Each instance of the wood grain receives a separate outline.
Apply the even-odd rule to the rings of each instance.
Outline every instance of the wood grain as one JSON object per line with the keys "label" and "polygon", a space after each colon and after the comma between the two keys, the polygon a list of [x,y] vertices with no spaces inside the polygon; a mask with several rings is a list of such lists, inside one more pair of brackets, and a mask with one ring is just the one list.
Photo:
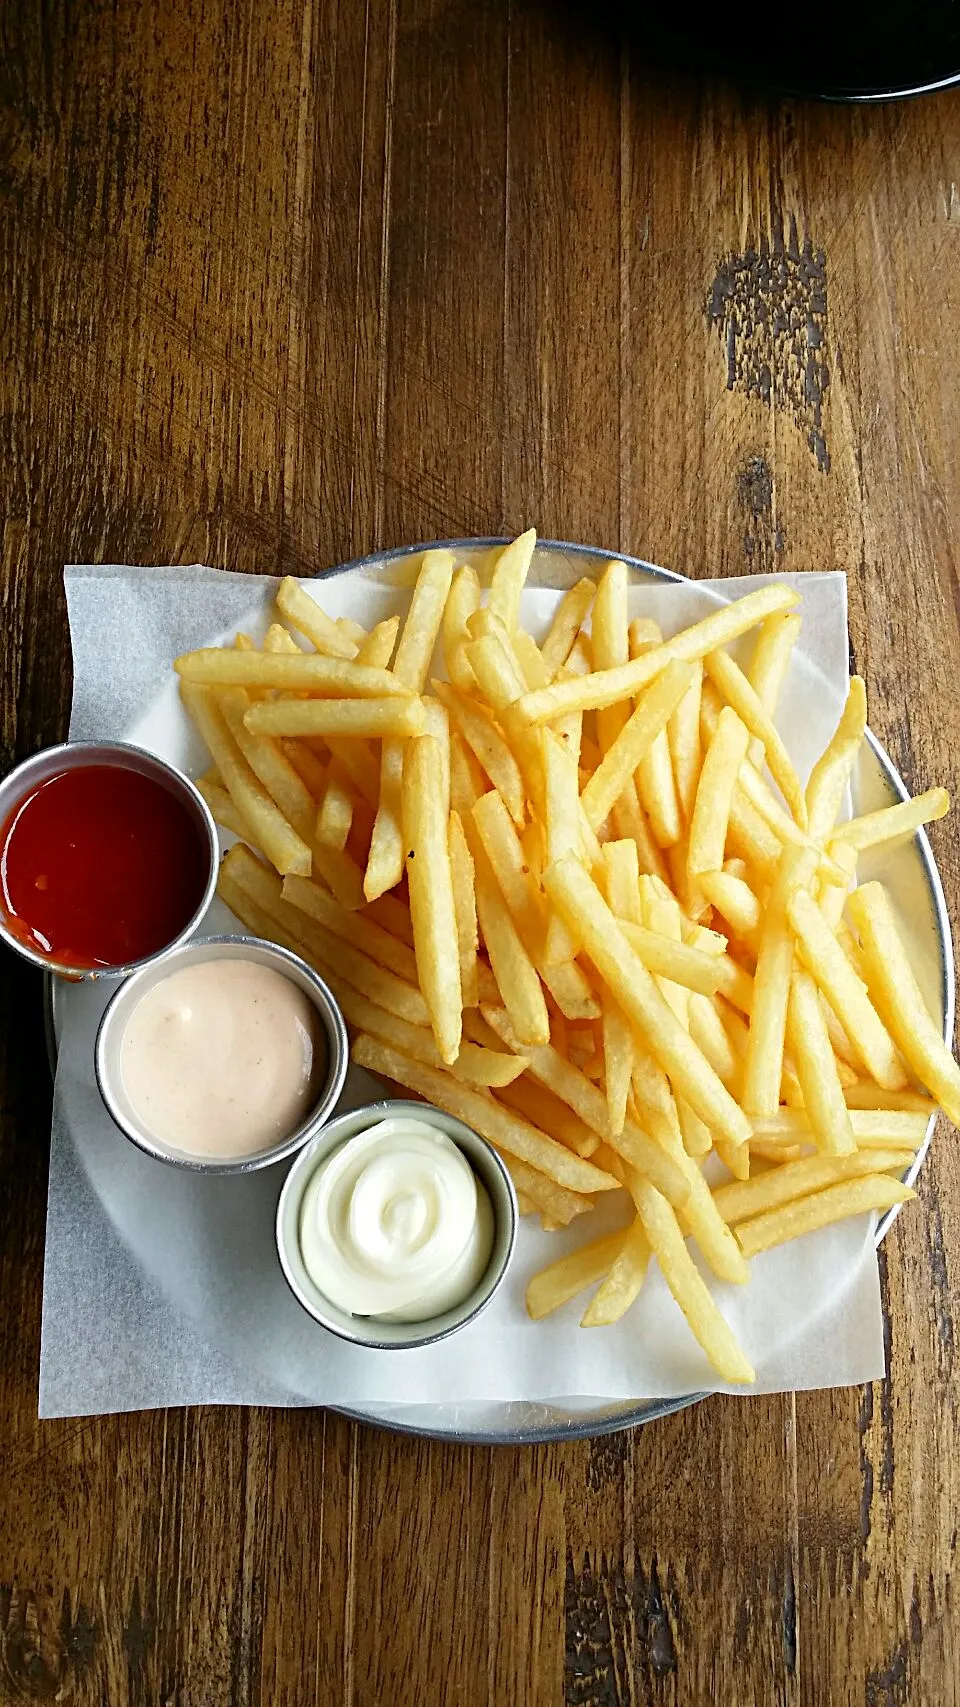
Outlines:
{"label": "wood grain", "polygon": [[[0,12],[0,469],[0,761],[4,766],[65,731],[70,679],[60,572],[65,561],[206,561],[230,568],[309,573],[385,543],[523,527],[636,552],[692,575],[841,567],[848,572],[853,654],[868,683],[872,722],[911,786],[958,782],[960,636],[960,110],[953,95],[872,111],[798,105],[644,65],[642,45],[594,7],[534,0],[313,0],[45,5],[10,0]],[[0,1704],[63,1699],[84,1707],[306,1707],[306,1703],[633,1703],[935,1704],[960,1699],[960,1641],[953,1589],[960,1453],[956,1377],[960,1172],[952,1133],[942,1132],[922,1175],[920,1211],[901,1217],[882,1252],[890,1372],[868,1389],[705,1404],[629,1436],[537,1448],[472,1450],[385,1436],[322,1413],[186,1412],[38,1424],[36,1398],[48,1106],[37,980],[5,956],[0,977]],[[932,835],[954,917],[960,897],[960,858],[949,820]]]}

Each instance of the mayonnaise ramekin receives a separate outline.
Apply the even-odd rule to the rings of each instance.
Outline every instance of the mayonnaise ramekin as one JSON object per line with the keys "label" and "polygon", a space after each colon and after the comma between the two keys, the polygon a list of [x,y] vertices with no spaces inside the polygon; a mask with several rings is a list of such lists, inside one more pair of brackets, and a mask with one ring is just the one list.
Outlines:
{"label": "mayonnaise ramekin", "polygon": [[[286,1159],[318,1135],[339,1100],[347,1073],[349,1050],[345,1023],[339,1006],[324,980],[305,962],[286,949],[265,940],[237,935],[197,939],[148,964],[122,984],[108,1003],[100,1023],[95,1048],[95,1072],[100,1095],[114,1123],[126,1137],[153,1158],[198,1172],[221,1175],[251,1172]],[[266,966],[286,977],[306,994],[314,1006],[322,1026],[328,1059],[324,1082],[308,1115],[291,1133],[262,1151],[233,1158],[208,1158],[182,1151],[156,1138],[138,1116],[124,1090],[121,1068],[121,1047],[125,1029],[139,1001],[162,980],[186,966],[224,958],[253,961]]]}
{"label": "mayonnaise ramekin", "polygon": [[[278,1203],[276,1233],[279,1261],[290,1289],[305,1311],[322,1327],[353,1344],[380,1350],[407,1349],[425,1346],[447,1338],[475,1319],[489,1304],[505,1277],[515,1247],[518,1218],[516,1195],[506,1166],[490,1144],[464,1123],[432,1105],[422,1102],[388,1099],[346,1112],[328,1124],[300,1153],[287,1175]],[[414,1324],[354,1316],[336,1306],[320,1291],[308,1274],[301,1255],[299,1229],[303,1195],[316,1168],[348,1139],[391,1115],[429,1121],[454,1142],[488,1192],[494,1219],[493,1245],[483,1279],[461,1303],[442,1314]]]}

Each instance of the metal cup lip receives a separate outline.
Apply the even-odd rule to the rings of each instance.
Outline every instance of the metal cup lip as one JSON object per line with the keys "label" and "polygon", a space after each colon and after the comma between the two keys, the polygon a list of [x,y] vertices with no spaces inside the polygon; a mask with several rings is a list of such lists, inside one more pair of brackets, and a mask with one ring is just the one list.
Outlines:
{"label": "metal cup lip", "polygon": [[[475,1320],[489,1305],[506,1277],[515,1251],[519,1214],[515,1190],[506,1165],[490,1143],[464,1122],[429,1103],[387,1098],[352,1109],[334,1119],[300,1152],[287,1175],[279,1198],[276,1220],[276,1244],[281,1269],[294,1298],[320,1327],[357,1347],[381,1351],[415,1350],[444,1341]],[[487,1270],[479,1285],[459,1306],[418,1323],[394,1323],[374,1318],[353,1317],[328,1301],[306,1273],[299,1250],[298,1227],[302,1196],[317,1164],[355,1134],[392,1114],[433,1122],[457,1144],[487,1189],[494,1217],[494,1242]]]}
{"label": "metal cup lip", "polygon": [[[151,961],[119,986],[111,997],[100,1020],[94,1051],[94,1070],[100,1097],[115,1126],[128,1140],[153,1159],[197,1173],[234,1175],[254,1172],[287,1159],[319,1134],[340,1099],[348,1067],[349,1047],[346,1027],[340,1007],[326,983],[311,966],[287,949],[263,939],[236,934],[196,938]],[[328,1070],[321,1093],[305,1120],[283,1139],[261,1152],[236,1158],[208,1158],[179,1151],[155,1138],[124,1104],[120,1087],[119,1048],[125,1026],[142,996],[181,966],[220,958],[253,959],[287,976],[310,997],[323,1025],[328,1051]]]}
{"label": "metal cup lip", "polygon": [[124,979],[153,964],[192,937],[204,917],[216,892],[220,855],[218,832],[209,807],[192,780],[173,763],[135,744],[115,741],[64,742],[41,750],[20,763],[0,781],[0,825],[7,823],[15,807],[44,779],[62,771],[96,763],[131,769],[162,782],[192,811],[207,850],[208,870],[204,891],[192,916],[168,944],[151,954],[122,965],[86,968],[58,961],[55,956],[47,956],[25,943],[9,928],[2,904],[0,908],[0,939],[29,964],[72,982],[91,982]]}

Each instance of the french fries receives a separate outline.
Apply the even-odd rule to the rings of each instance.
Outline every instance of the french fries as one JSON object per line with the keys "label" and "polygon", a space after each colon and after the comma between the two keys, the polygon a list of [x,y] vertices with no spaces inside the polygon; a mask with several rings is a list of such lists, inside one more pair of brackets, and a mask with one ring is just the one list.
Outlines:
{"label": "french fries", "polygon": [[459,958],[459,945],[448,840],[448,792],[442,788],[440,743],[430,735],[412,742],[407,752],[403,776],[403,830],[416,964],[440,1054],[448,1066],[458,1058],[462,1031],[462,1001]]}
{"label": "french fries", "polygon": [[[175,661],[183,699],[214,761],[199,785],[218,821],[238,841],[222,864],[218,891],[247,929],[280,942],[316,966],[341,1004],[358,1065],[465,1120],[499,1149],[527,1213],[539,1212],[545,1229],[564,1229],[608,1192],[625,1192],[631,1223],[562,1255],[529,1280],[526,1307],[535,1320],[592,1287],[581,1325],[610,1326],[630,1309],[654,1260],[717,1376],[738,1385],[754,1377],[687,1246],[725,1283],[745,1284],[754,1255],[844,1217],[891,1207],[912,1195],[898,1180],[922,1145],[937,1104],[960,1122],[960,1072],[926,1009],[885,892],[874,882],[855,889],[857,856],[942,816],[950,803],[942,788],[845,823],[839,817],[867,719],[863,684],[855,677],[834,735],[803,788],[774,719],[799,627],[794,591],[768,585],[665,640],[647,616],[629,616],[629,570],[619,561],[565,593],[540,644],[522,625],[523,591],[537,541],[533,529],[496,554],[489,591],[448,550],[425,552],[406,613],[365,629],[330,614],[295,580],[282,581],[267,636],[187,653]],[[725,648],[752,630],[757,636],[745,671]],[[712,1155],[735,1176],[710,1190]],[[428,680],[439,640],[447,679]]]}

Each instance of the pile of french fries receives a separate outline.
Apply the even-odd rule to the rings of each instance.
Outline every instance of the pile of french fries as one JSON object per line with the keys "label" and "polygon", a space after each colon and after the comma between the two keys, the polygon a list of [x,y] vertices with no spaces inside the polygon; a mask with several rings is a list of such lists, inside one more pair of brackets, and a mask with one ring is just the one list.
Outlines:
{"label": "pile of french fries", "polygon": [[[613,1190],[628,1194],[631,1225],[564,1254],[529,1282],[527,1309],[537,1319],[592,1286],[583,1326],[616,1322],[640,1292],[651,1256],[721,1379],[749,1383],[754,1374],[691,1256],[690,1240],[718,1278],[746,1283],[751,1257],[788,1239],[867,1210],[886,1210],[913,1195],[901,1182],[938,1104],[960,1125],[960,1073],[925,1006],[882,886],[854,886],[858,854],[947,812],[943,789],[845,823],[838,821],[867,720],[863,682],[854,677],[836,732],[803,786],[773,719],[799,628],[798,595],[782,585],[760,588],[665,641],[649,619],[628,620],[628,569],[619,561],[564,594],[539,644],[520,624],[518,611],[536,540],[532,529],[498,554],[488,589],[447,550],[426,551],[406,616],[363,628],[331,617],[292,579],[279,584],[276,618],[258,649],[248,637],[176,659],[183,700],[214,761],[199,785],[218,822],[239,838],[221,864],[220,895],[249,930],[291,948],[319,969],[342,1004],[356,1064],[462,1119],[496,1146],[512,1172],[522,1210],[560,1230]],[[741,669],[726,647],[752,632],[750,666]],[[446,671],[430,676],[438,642]]]}

